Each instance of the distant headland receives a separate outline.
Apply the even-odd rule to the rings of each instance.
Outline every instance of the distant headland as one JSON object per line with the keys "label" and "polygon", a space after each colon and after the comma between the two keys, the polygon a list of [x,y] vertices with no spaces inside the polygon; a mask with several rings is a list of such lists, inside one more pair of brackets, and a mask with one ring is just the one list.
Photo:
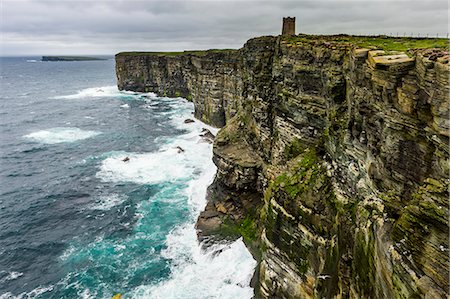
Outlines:
{"label": "distant headland", "polygon": [[93,57],[77,56],[42,56],[42,61],[83,61],[102,60],[107,60],[104,58]]}

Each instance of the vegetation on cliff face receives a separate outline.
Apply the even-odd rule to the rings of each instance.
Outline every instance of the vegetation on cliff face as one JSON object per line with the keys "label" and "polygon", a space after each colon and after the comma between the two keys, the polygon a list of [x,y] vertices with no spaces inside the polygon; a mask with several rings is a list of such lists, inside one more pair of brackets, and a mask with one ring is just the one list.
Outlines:
{"label": "vegetation on cliff face", "polygon": [[[204,233],[227,232],[240,235],[260,253],[258,296],[265,298],[404,298],[419,297],[442,298],[448,293],[449,258],[448,189],[450,119],[449,106],[449,70],[447,40],[403,38],[299,35],[294,37],[266,37],[251,39],[238,51],[210,53],[206,55],[117,55],[117,69],[120,88],[186,94],[191,96],[196,108],[196,116],[218,126],[226,124],[216,137],[214,145],[214,161],[218,168],[215,181],[210,187],[208,205],[199,218],[198,227]],[[412,49],[407,56],[396,52]]]}

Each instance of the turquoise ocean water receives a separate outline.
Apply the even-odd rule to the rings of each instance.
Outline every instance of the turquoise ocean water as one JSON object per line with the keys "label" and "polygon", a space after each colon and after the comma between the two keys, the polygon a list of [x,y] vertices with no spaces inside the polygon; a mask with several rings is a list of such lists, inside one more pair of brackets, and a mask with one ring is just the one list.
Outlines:
{"label": "turquoise ocean water", "polygon": [[[240,239],[232,244],[218,244],[203,252],[197,242],[194,226],[197,216],[204,206],[206,188],[213,178],[216,169],[211,160],[213,146],[198,137],[203,128],[218,131],[200,122],[185,124],[184,119],[193,117],[193,105],[182,98],[167,98],[148,93],[119,92],[115,86],[114,61],[58,62],[40,62],[38,58],[0,58],[0,142],[0,298],[110,298],[117,293],[123,294],[123,298],[251,298],[253,293],[249,283],[256,264]],[[178,145],[186,151],[179,154]],[[121,161],[126,157],[131,159],[127,162]]]}

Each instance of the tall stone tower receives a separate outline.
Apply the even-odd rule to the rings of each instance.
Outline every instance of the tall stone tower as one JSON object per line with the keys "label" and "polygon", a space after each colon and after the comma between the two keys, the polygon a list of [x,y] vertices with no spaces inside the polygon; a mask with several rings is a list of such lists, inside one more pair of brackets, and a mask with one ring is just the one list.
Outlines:
{"label": "tall stone tower", "polygon": [[295,35],[295,17],[284,17],[283,20],[282,35]]}

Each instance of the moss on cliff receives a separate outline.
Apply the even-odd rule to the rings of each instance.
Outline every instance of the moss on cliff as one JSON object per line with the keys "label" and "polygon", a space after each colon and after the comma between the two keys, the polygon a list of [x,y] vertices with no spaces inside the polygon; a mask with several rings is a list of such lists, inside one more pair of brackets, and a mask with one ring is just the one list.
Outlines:
{"label": "moss on cliff", "polygon": [[242,236],[244,240],[247,244],[251,244],[258,241],[260,233],[258,222],[259,217],[259,213],[249,213],[242,219],[226,219],[220,229],[218,233],[224,236]]}
{"label": "moss on cliff", "polygon": [[320,233],[325,233],[329,228],[322,226],[319,220],[311,211],[311,207],[324,200],[329,200],[328,196],[322,197],[323,193],[328,187],[328,181],[321,165],[315,148],[311,148],[298,155],[291,163],[292,164],[287,171],[276,177],[270,184],[265,194],[265,206],[261,213],[261,217],[264,223],[267,239],[288,255],[288,256],[297,266],[297,271],[302,274],[306,274],[313,263],[314,257],[310,256],[314,253],[314,247],[310,240],[305,237],[301,239],[296,232],[296,223],[300,221],[303,225]]}
{"label": "moss on cliff", "polygon": [[[279,190],[281,189],[289,195],[290,199],[295,199],[297,195],[307,190],[309,185],[316,182],[317,174],[319,166],[316,164],[318,160],[315,148],[306,150],[308,151],[304,151],[299,162],[294,165],[289,171],[281,175],[276,178],[272,187],[275,190]],[[298,155],[301,153],[297,153],[297,157]]]}
{"label": "moss on cliff", "polygon": [[353,274],[354,272],[356,285],[358,285],[359,293],[368,296],[373,293],[374,279],[375,267],[374,254],[375,246],[374,239],[373,235],[371,231],[365,230],[367,231],[359,231],[356,235],[354,247],[354,258],[357,263],[354,263]]}
{"label": "moss on cliff", "polygon": [[284,151],[286,159],[289,160],[296,157],[300,154],[305,150],[305,146],[298,138],[294,138],[294,140],[286,146]]}

